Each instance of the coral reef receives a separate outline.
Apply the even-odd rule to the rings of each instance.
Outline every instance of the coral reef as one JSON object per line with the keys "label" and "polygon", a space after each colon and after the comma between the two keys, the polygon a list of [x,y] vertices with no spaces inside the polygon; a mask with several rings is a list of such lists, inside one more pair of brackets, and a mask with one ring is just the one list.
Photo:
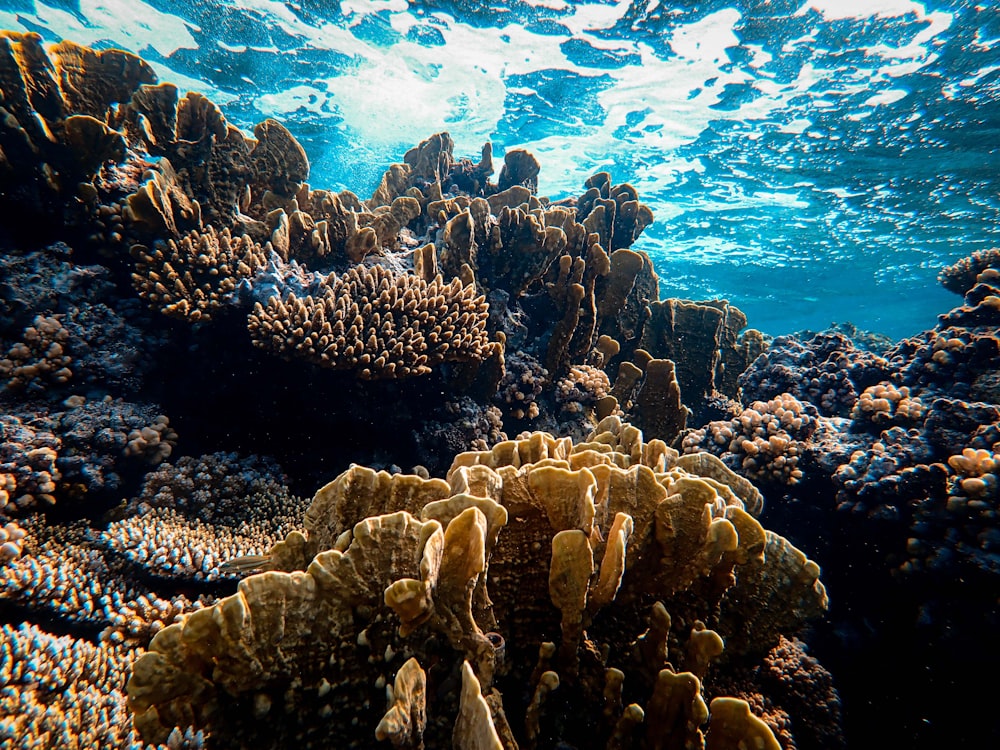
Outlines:
{"label": "coral reef", "polygon": [[141,470],[140,464],[154,466],[170,455],[177,440],[167,417],[159,413],[155,406],[141,406],[109,397],[95,401],[72,396],[61,409],[51,411],[39,404],[10,410],[0,417],[0,471],[6,479],[6,499],[0,510],[7,514],[56,504],[57,499],[79,505],[94,494],[104,496],[120,487],[126,476]]}
{"label": "coral reef", "polygon": [[[996,527],[1000,453],[1000,274],[997,250],[977,252],[941,272],[942,283],[964,299],[931,330],[893,344],[848,325],[768,341],[727,301],[662,300],[651,259],[634,245],[653,218],[633,187],[600,172],[583,181],[581,194],[554,201],[537,193],[541,164],[526,150],[506,151],[495,183],[492,144],[473,159],[456,157],[450,135],[435,133],[390,165],[370,198],[310,187],[307,152],[281,124],[267,119],[246,135],[203,95],[180,92],[137,56],[3,31],[0,41],[0,549],[1,739],[29,747],[201,747],[391,743],[395,747],[841,747],[843,722],[889,737],[904,703],[946,733],[984,702],[952,688],[999,666],[994,655],[970,659],[968,641],[987,642],[1000,620],[995,594],[1000,552]],[[801,550],[818,560],[839,606],[807,632],[802,626],[826,608],[818,567]],[[891,700],[872,699],[872,674],[896,675]],[[850,691],[843,717],[831,678],[796,633]]]}
{"label": "coral reef", "polygon": [[150,249],[138,244],[132,246],[131,251],[136,261],[133,282],[140,296],[163,314],[196,323],[209,321],[213,312],[224,306],[226,297],[233,295],[239,284],[265,266],[270,247],[263,248],[247,236],[234,237],[228,228],[218,232],[211,225],[201,232],[193,231],[176,241],[171,239]]}

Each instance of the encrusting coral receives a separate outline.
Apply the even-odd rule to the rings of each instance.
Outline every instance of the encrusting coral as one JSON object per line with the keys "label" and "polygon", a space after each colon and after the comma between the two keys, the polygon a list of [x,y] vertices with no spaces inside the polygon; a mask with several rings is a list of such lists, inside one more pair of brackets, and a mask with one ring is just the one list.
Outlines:
{"label": "encrusting coral", "polygon": [[[342,746],[366,746],[376,735],[400,747],[444,746],[450,736],[462,747],[551,747],[562,741],[624,747],[680,743],[687,747],[730,747],[741,741],[779,748],[770,729],[737,698],[716,699],[708,709],[701,698],[701,683],[730,664],[751,663],[827,605],[817,566],[747,513],[738,494],[748,490],[712,456],[683,461],[660,441],[644,442],[638,430],[609,417],[584,444],[539,433],[483,451],[457,455],[446,480],[387,474],[355,465],[316,494],[301,532],[292,532],[258,563],[270,569],[242,580],[237,593],[159,632],[135,665],[127,689],[136,727],[147,741],[162,741],[174,727],[199,727],[218,746],[238,746],[252,736],[256,747],[280,746],[294,736],[301,746],[320,746],[334,735]],[[389,684],[387,707],[378,697]]]}

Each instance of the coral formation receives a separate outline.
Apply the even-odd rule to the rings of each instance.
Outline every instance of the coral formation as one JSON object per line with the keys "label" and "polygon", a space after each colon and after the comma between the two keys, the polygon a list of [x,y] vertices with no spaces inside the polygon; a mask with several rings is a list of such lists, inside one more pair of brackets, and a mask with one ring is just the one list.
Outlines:
{"label": "coral formation", "polygon": [[498,348],[489,342],[486,327],[487,309],[483,297],[475,295],[475,287],[464,285],[458,277],[446,284],[439,275],[429,284],[413,274],[396,274],[380,266],[353,268],[343,276],[329,281],[321,296],[301,298],[290,292],[284,299],[272,295],[265,305],[256,304],[248,325],[255,345],[281,353],[294,354],[321,366],[333,369],[352,369],[363,379],[392,378],[424,374],[443,361],[487,358]]}
{"label": "coral formation", "polygon": [[[980,251],[942,271],[941,281],[964,299],[930,330],[891,345],[848,325],[766,341],[729,302],[664,299],[650,257],[633,246],[653,218],[633,187],[598,172],[583,183],[581,194],[555,201],[537,194],[541,164],[526,150],[507,150],[495,183],[492,144],[475,159],[457,158],[448,133],[433,134],[389,167],[371,197],[311,188],[306,151],[283,125],[267,119],[245,135],[208,98],[157,81],[151,67],[133,54],[61,43],[45,49],[38,34],[0,33],[0,215],[5,231],[0,259],[0,593],[6,623],[0,638],[0,737],[25,747],[263,745],[388,742],[397,747],[724,746],[839,747],[842,716],[830,676],[792,635],[826,604],[813,553],[850,604],[819,628],[820,642],[858,695],[854,674],[931,672],[957,683],[973,673],[960,632],[988,638],[1000,618],[993,592],[1000,564],[996,519],[1000,432],[1000,277],[997,250]],[[921,715],[954,718],[958,700],[928,689]],[[138,734],[124,717],[123,670],[137,656],[128,695]],[[939,650],[912,657],[926,632]],[[297,494],[323,485],[308,510]]]}
{"label": "coral formation", "polygon": [[5,524],[0,531],[0,562],[5,562],[15,559],[21,554],[25,532],[17,523],[12,521]]}
{"label": "coral formation", "polygon": [[[278,745],[293,734],[308,745],[334,730],[343,742],[364,742],[365,736],[400,736],[437,746],[450,734],[485,733],[494,747],[513,732],[536,746],[594,733],[620,738],[628,715],[643,709],[651,733],[659,726],[678,738],[702,738],[700,726],[712,713],[701,704],[684,728],[673,724],[677,689],[697,704],[708,667],[723,652],[722,641],[701,619],[724,630],[727,658],[752,660],[827,606],[817,567],[781,538],[764,531],[727,484],[695,474],[700,462],[681,464],[662,442],[645,443],[639,431],[611,417],[583,444],[541,433],[456,457],[446,481],[353,467],[317,493],[303,525],[270,550],[268,571],[243,580],[237,593],[158,633],[135,666],[127,689],[137,728],[147,740],[162,740],[174,726],[203,726],[213,741],[238,744],[252,733],[259,743]],[[778,746],[769,728],[739,703],[719,705],[709,722],[706,743],[725,745],[730,735]],[[611,711],[602,723],[580,727],[580,707],[605,704],[611,667],[628,669],[628,701],[647,695],[645,708]],[[424,697],[440,689],[462,672],[461,705],[439,700],[431,707]],[[373,676],[394,686],[385,715],[369,689]],[[517,684],[534,696],[519,719]],[[257,722],[248,725],[238,706],[252,699]],[[294,676],[293,700],[280,692]],[[271,629],[282,633],[278,650]]]}
{"label": "coral formation", "polygon": [[208,599],[191,599],[180,593],[165,599],[137,580],[128,567],[104,550],[92,531],[83,524],[49,525],[38,515],[22,520],[21,556],[6,562],[0,585],[0,600],[67,622],[92,633],[100,632],[100,640],[112,643],[128,642],[143,644],[182,613],[210,603]]}
{"label": "coral formation", "polygon": [[166,464],[146,475],[142,492],[119,513],[126,517],[111,522],[100,534],[100,541],[109,550],[119,554],[151,576],[189,581],[210,581],[240,575],[240,569],[226,569],[225,562],[238,558],[262,555],[291,529],[300,524],[306,507],[305,501],[290,495],[277,468],[256,457],[240,459],[234,454],[214,454],[197,458],[183,457],[174,465]]}
{"label": "coral formation", "polygon": [[743,400],[766,400],[787,392],[802,401],[809,401],[825,416],[848,416],[864,389],[888,379],[889,367],[884,358],[866,350],[856,348],[851,340],[839,332],[819,332],[807,341],[799,341],[795,336],[781,336],[774,339],[766,351],[752,363],[738,378]]}
{"label": "coral formation", "polygon": [[251,277],[266,264],[269,247],[263,248],[247,236],[233,237],[228,228],[218,232],[210,226],[203,231],[193,231],[176,241],[171,239],[151,249],[138,244],[132,246],[131,251],[136,261],[132,278],[139,295],[163,314],[196,323],[210,320],[213,312],[224,306],[226,298],[232,296],[241,282]]}
{"label": "coral formation", "polygon": [[0,713],[0,744],[24,749],[105,747],[110,748],[138,748],[142,746],[130,725],[122,696],[122,688],[138,650],[127,646],[104,644],[96,645],[68,636],[55,637],[28,623],[15,628],[5,623],[0,630]]}
{"label": "coral formation", "polygon": [[43,389],[49,384],[65,384],[73,375],[69,366],[73,361],[64,348],[69,335],[63,326],[60,317],[38,315],[32,325],[25,328],[18,342],[11,347],[0,361],[0,376],[6,380],[5,387],[10,390],[34,390]]}
{"label": "coral formation", "polygon": [[159,414],[155,406],[141,406],[108,397],[94,401],[72,396],[64,402],[61,409],[50,411],[36,404],[32,409],[10,409],[8,414],[0,415],[0,471],[6,479],[6,500],[0,511],[10,515],[29,509],[54,505],[59,500],[79,504],[89,495],[107,493],[121,486],[123,474],[128,474],[137,463],[155,465],[169,456],[176,444],[177,436],[165,415]]}
{"label": "coral formation", "polygon": [[685,453],[707,450],[723,458],[727,465],[758,482],[794,485],[801,481],[804,474],[798,463],[807,451],[807,443],[818,426],[818,415],[815,408],[808,402],[804,404],[790,394],[785,393],[766,402],[755,401],[732,420],[711,422],[704,427],[688,432],[683,439],[682,448]]}

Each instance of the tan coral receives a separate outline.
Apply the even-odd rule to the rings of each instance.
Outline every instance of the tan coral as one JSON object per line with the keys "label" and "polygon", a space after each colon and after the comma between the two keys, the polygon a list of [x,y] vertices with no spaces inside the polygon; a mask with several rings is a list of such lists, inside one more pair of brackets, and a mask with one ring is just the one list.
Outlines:
{"label": "tan coral", "polygon": [[[46,194],[76,195],[79,183],[90,184],[105,162],[117,163],[125,157],[126,142],[114,119],[113,104],[127,102],[136,88],[157,79],[149,65],[134,54],[114,49],[99,51],[67,41],[51,46],[46,53],[39,34],[4,31],[0,34],[0,88],[3,92],[4,121],[0,126],[4,142],[2,180],[15,179],[20,196],[14,196],[15,202],[25,197],[30,205]],[[31,211],[38,211],[39,204],[25,206]]]}
{"label": "tan coral", "polygon": [[[477,737],[491,747],[505,747],[509,730],[494,680],[501,658],[497,643],[508,642],[505,669],[525,679],[532,700],[523,719],[528,743],[538,742],[560,711],[549,696],[556,688],[616,707],[605,715],[603,729],[611,746],[635,735],[638,706],[621,708],[607,684],[609,669],[616,664],[650,690],[644,713],[648,721],[672,723],[670,701],[652,688],[659,672],[664,685],[688,681],[684,701],[696,709],[701,698],[699,677],[666,670],[668,648],[703,677],[725,642],[732,659],[766,652],[780,635],[823,609],[826,602],[817,567],[781,538],[766,532],[743,508],[739,495],[718,479],[689,474],[666,448],[646,445],[640,432],[612,418],[587,442],[578,445],[541,433],[456,458],[446,481],[387,475],[356,467],[318,494],[305,533],[292,532],[270,552],[274,567],[306,567],[245,578],[237,594],[161,632],[137,664],[128,689],[137,727],[148,738],[162,737],[175,724],[193,723],[223,733],[263,730],[232,725],[227,718],[246,696],[255,696],[259,716],[270,716],[277,688],[295,674],[300,696],[318,695],[312,686],[337,683],[353,695],[379,673],[385,685],[399,672],[401,652],[423,664],[439,663],[438,672],[465,671],[462,708],[436,708],[453,718],[456,736]],[[389,715],[371,706],[347,711],[346,694],[335,704],[359,721],[355,729],[338,722],[339,732],[406,736],[411,701],[390,699]],[[687,636],[672,635],[667,611],[659,604],[664,622],[647,630],[642,603],[651,595],[664,597],[678,621],[693,624]],[[540,650],[537,662],[517,662],[540,635],[556,629],[563,645]],[[706,713],[703,707],[683,719],[686,736],[699,737]],[[428,717],[425,743],[441,737],[443,716]],[[632,643],[648,642],[650,656],[633,667]],[[296,706],[293,723],[307,720],[315,704],[309,699]],[[452,656],[424,651],[435,639],[450,645]],[[423,520],[388,505],[415,508],[426,498]],[[281,632],[281,648],[275,651],[269,633]],[[492,639],[484,628],[501,630]]]}
{"label": "tan coral", "polygon": [[15,522],[11,521],[0,527],[0,564],[15,559],[21,554],[23,546],[23,541],[26,532],[19,526]]}
{"label": "tan coral", "polygon": [[439,276],[429,284],[414,274],[398,274],[382,266],[353,268],[341,277],[329,276],[321,297],[300,297],[290,292],[284,299],[269,297],[266,306],[257,302],[247,324],[255,345],[291,358],[297,356],[326,368],[354,370],[361,379],[396,378],[430,373],[434,366],[446,360],[481,360],[493,355],[499,345],[490,342],[486,328],[487,306],[483,297],[476,295],[475,289],[456,279],[446,285]]}
{"label": "tan coral", "polygon": [[132,283],[142,298],[165,315],[194,323],[210,321],[213,314],[230,302],[240,282],[249,279],[266,264],[268,250],[245,236],[233,236],[227,228],[219,232],[210,226],[202,232],[191,232],[178,241],[172,240],[154,245],[152,249],[139,245],[132,246],[132,254],[136,261]]}
{"label": "tan coral", "polygon": [[576,413],[583,412],[587,407],[592,407],[601,399],[607,396],[610,390],[610,382],[606,373],[599,368],[589,365],[574,365],[564,377],[556,383],[556,399],[564,411]]}
{"label": "tan coral", "polygon": [[79,750],[86,748],[126,748],[142,746],[125,708],[123,687],[131,663],[138,655],[137,648],[105,643],[95,644],[84,638],[48,633],[32,623],[24,622],[19,626],[3,625],[0,631],[0,715],[4,716],[4,743],[9,746],[27,749],[60,748]]}
{"label": "tan coral", "polygon": [[0,361],[0,377],[7,379],[6,388],[13,390],[20,390],[30,386],[41,387],[64,384],[73,376],[69,366],[73,362],[65,347],[70,335],[62,323],[62,315],[36,315],[32,325],[25,328],[21,336],[22,340],[10,348]]}
{"label": "tan coral", "polygon": [[426,674],[415,658],[410,658],[396,674],[389,698],[391,704],[384,717],[375,730],[375,738],[381,741],[389,739],[393,746],[405,748],[422,746],[422,738],[426,725]]}
{"label": "tan coral", "polygon": [[270,191],[281,198],[292,199],[309,175],[309,164],[304,149],[285,127],[275,120],[268,119],[254,126],[254,136],[256,141],[249,155],[250,169],[253,176],[252,188],[263,200],[265,192]]}
{"label": "tan coral", "polygon": [[730,748],[755,748],[759,750],[780,750],[781,746],[767,725],[760,719],[752,714],[746,701],[727,697],[720,697],[713,700],[710,707],[711,719],[705,743],[705,750],[730,750]]}
{"label": "tan coral", "polygon": [[86,527],[80,524],[69,526],[48,525],[36,514],[19,523],[25,535],[20,539],[21,554],[6,563],[0,582],[0,599],[60,618],[65,621],[102,631],[101,640],[113,643],[129,642],[143,644],[182,613],[191,611],[207,603],[205,599],[191,600],[181,594],[165,599],[131,578],[112,555],[105,555]]}
{"label": "tan coral", "polygon": [[148,464],[156,465],[169,458],[176,444],[178,435],[169,425],[169,418],[164,415],[159,415],[151,424],[141,429],[129,432],[124,452],[126,456],[139,456]]}
{"label": "tan coral", "polygon": [[651,316],[644,326],[640,346],[654,357],[673,360],[677,367],[677,378],[684,403],[697,410],[703,400],[717,392],[736,398],[736,378],[763,349],[763,340],[758,332],[750,329],[740,334],[747,321],[742,311],[724,300],[695,302],[671,298],[650,303]]}
{"label": "tan coral", "polygon": [[[682,447],[685,452],[712,451],[733,465],[738,465],[746,475],[754,479],[793,485],[802,480],[804,473],[799,463],[806,450],[808,437],[820,426],[814,409],[785,392],[766,402],[755,401],[734,419],[713,421],[704,427],[690,432],[683,438]],[[912,407],[915,412],[922,407],[916,402]]]}
{"label": "tan coral", "polygon": [[870,423],[879,430],[898,425],[906,427],[920,425],[926,408],[918,396],[912,395],[909,388],[905,386],[898,387],[888,382],[883,382],[867,388],[860,394],[851,412],[851,418],[858,424]]}

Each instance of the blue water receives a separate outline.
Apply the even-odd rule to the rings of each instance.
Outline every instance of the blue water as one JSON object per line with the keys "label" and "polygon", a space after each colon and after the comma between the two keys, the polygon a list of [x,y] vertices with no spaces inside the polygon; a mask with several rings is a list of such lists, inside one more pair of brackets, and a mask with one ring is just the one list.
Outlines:
{"label": "blue water", "polygon": [[204,93],[220,104],[231,122],[248,130],[264,117],[277,117],[303,142],[312,164],[311,185],[369,195],[386,167],[411,146],[438,130],[450,130],[459,156],[476,156],[487,139],[497,155],[513,147],[529,148],[543,163],[538,190],[555,198],[578,192],[590,173],[610,169],[616,182],[631,182],[654,211],[657,220],[636,246],[653,256],[663,296],[727,298],[748,313],[750,324],[772,335],[845,321],[898,338],[917,333],[958,300],[934,282],[939,268],[977,249],[1000,245],[1000,17],[997,2],[882,0],[707,0],[703,2],[570,2],[562,0],[408,2],[404,0],[237,0],[49,0],[0,1],[0,27],[40,32],[45,39],[128,49],[149,59],[162,79]]}

